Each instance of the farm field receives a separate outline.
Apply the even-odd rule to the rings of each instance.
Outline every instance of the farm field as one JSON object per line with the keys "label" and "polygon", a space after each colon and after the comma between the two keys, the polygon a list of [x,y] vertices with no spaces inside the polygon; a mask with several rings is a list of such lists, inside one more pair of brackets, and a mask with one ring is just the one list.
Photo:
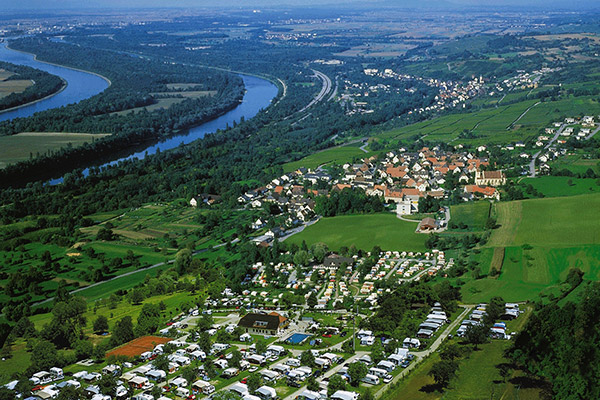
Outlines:
{"label": "farm field", "polygon": [[460,139],[460,142],[473,143],[503,143],[525,139],[524,134],[533,135],[537,130],[530,132],[519,132],[519,134],[512,130],[506,130],[528,108],[535,104],[536,100],[529,100],[518,103],[462,114],[455,114],[444,116],[387,132],[377,136],[386,139],[405,139],[415,135],[422,136],[427,135],[427,141],[438,141],[457,140],[459,136],[466,128],[479,138],[469,139]]}
{"label": "farm field", "polygon": [[491,203],[487,201],[479,201],[475,202],[471,202],[464,204],[450,206],[451,214],[450,223],[454,223],[458,225],[463,224],[467,225],[469,230],[480,231],[484,229],[487,220],[490,214]]}
{"label": "farm field", "polygon": [[[597,211],[600,207],[600,195],[594,194],[559,198],[549,198],[499,203],[496,206],[499,228],[494,230],[486,247],[482,248],[482,253],[487,249],[506,248],[499,278],[487,278],[469,281],[462,287],[463,301],[468,302],[485,301],[495,295],[501,296],[510,301],[521,301],[535,299],[542,290],[551,291],[559,290],[561,284],[565,279],[570,268],[580,268],[584,273],[584,280],[600,280],[600,232],[598,228],[600,216]],[[482,273],[488,274],[490,265],[491,257],[480,258]]]}
{"label": "farm field", "polygon": [[[537,104],[539,100],[531,99],[507,105],[501,104],[497,107],[460,114],[454,114],[443,116],[379,134],[377,138],[393,140],[405,140],[414,136],[425,137],[426,141],[449,141],[474,145],[483,144],[503,144],[519,141],[524,141],[533,136],[538,134],[538,130],[565,115],[578,115],[582,113],[592,115],[600,113],[600,104],[589,96],[579,96],[553,101],[544,102]],[[470,131],[471,138],[458,138],[464,130]]]}
{"label": "farm field", "polygon": [[399,220],[394,214],[385,214],[352,215],[340,216],[329,218],[323,218],[314,225],[308,227],[303,231],[286,240],[299,244],[304,240],[309,246],[318,242],[325,242],[331,250],[336,250],[343,246],[349,247],[353,245],[364,250],[371,250],[376,244],[384,250],[415,251],[425,251],[424,243],[428,236],[414,233],[417,224]]}
{"label": "farm field", "polygon": [[13,80],[3,81],[0,75],[0,98],[5,97],[13,93],[21,93],[34,84],[32,81],[27,79],[23,80]]}
{"label": "farm field", "polygon": [[351,162],[355,158],[361,158],[368,157],[373,154],[363,152],[360,148],[363,144],[361,142],[340,147],[336,147],[315,153],[300,160],[284,164],[283,166],[284,172],[290,172],[302,167],[314,169],[320,165],[333,163],[342,164]]}
{"label": "farm field", "polygon": [[555,161],[550,164],[552,168],[558,170],[567,169],[576,174],[585,174],[588,169],[592,169],[596,174],[600,173],[600,159],[595,159],[583,158],[581,155],[576,154],[563,157]]}
{"label": "farm field", "polygon": [[10,164],[27,160],[32,156],[34,157],[39,154],[44,154],[49,151],[54,151],[67,146],[77,147],[103,137],[108,136],[108,134],[65,133],[57,132],[24,132],[16,135],[0,137],[0,168],[3,168]]}
{"label": "farm field", "polygon": [[[216,91],[182,91],[180,92],[163,92],[151,93],[151,95],[156,97],[156,103],[151,105],[124,110],[112,113],[109,115],[126,115],[132,112],[136,113],[146,109],[149,112],[161,109],[166,109],[175,104],[181,103],[187,99],[195,99],[208,96],[211,96],[217,93]],[[196,84],[172,84],[173,89],[179,90],[197,86]],[[193,85],[191,86],[185,86],[187,85]]]}
{"label": "farm field", "polygon": [[531,184],[535,189],[544,194],[544,196],[549,197],[571,196],[594,193],[600,193],[600,180],[589,178],[579,178],[560,176],[541,176],[543,177],[531,178],[525,178],[520,182],[527,184]]}

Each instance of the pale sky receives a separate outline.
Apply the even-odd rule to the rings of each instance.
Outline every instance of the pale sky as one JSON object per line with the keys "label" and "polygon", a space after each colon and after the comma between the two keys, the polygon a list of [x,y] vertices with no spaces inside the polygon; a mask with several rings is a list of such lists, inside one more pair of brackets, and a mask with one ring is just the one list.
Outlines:
{"label": "pale sky", "polygon": [[233,6],[279,6],[283,5],[304,6],[331,4],[337,6],[341,6],[345,4],[366,6],[369,2],[375,5],[382,4],[400,6],[416,6],[433,7],[442,4],[485,6],[508,6],[520,8],[525,7],[564,8],[575,10],[585,8],[600,8],[600,0],[365,0],[352,0],[348,1],[330,0],[0,0],[2,5],[0,15],[8,10],[30,10],[108,8],[152,8],[183,7],[187,8],[198,7]]}

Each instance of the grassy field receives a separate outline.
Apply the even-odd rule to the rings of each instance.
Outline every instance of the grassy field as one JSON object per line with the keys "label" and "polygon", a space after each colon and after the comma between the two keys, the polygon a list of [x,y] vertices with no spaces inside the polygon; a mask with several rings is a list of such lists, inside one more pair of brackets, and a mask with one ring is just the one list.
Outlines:
{"label": "grassy field", "polygon": [[491,203],[487,201],[479,201],[475,202],[471,202],[464,204],[450,206],[451,212],[451,223],[467,225],[469,230],[480,231],[484,229],[487,220],[490,214]]}
{"label": "grassy field", "polygon": [[320,165],[333,163],[342,164],[351,162],[355,158],[365,158],[373,154],[363,152],[360,148],[363,143],[355,143],[349,145],[333,148],[312,154],[300,160],[284,164],[283,167],[285,172],[293,171],[301,167],[304,167],[314,169]]}
{"label": "grassy field", "polygon": [[580,154],[574,154],[563,157],[560,158],[550,164],[552,168],[558,170],[567,169],[576,174],[584,174],[587,170],[591,168],[596,174],[600,173],[600,159],[593,159],[585,158]]}
{"label": "grassy field", "polygon": [[107,134],[64,133],[42,132],[25,132],[16,135],[0,137],[0,168],[3,168],[10,164],[26,160],[39,154],[43,154],[49,151],[53,151],[70,145],[76,147],[100,138],[107,136]]}
{"label": "grassy field", "polygon": [[324,242],[332,249],[338,249],[342,246],[350,247],[352,245],[365,250],[371,250],[373,246],[378,245],[385,250],[425,251],[424,243],[427,238],[426,234],[415,234],[416,224],[399,220],[394,214],[369,214],[367,215],[356,215],[340,216],[329,218],[323,218],[317,223],[307,228],[302,232],[289,238],[288,241],[299,244],[304,240],[309,245],[319,242]]}
{"label": "grassy field", "polygon": [[13,93],[21,93],[25,91],[29,87],[33,85],[33,82],[30,80],[15,80],[3,81],[0,78],[0,98],[5,97]]}
{"label": "grassy field", "polygon": [[[164,92],[152,93],[151,95],[155,97],[156,103],[147,106],[139,107],[111,113],[111,115],[126,115],[132,112],[136,113],[146,109],[149,112],[161,109],[166,109],[172,106],[172,105],[180,103],[189,98],[194,99],[202,97],[215,95],[218,91],[182,91],[180,92]],[[171,84],[170,88],[177,90],[184,89],[197,86],[197,84],[188,84],[183,83],[179,84]]]}
{"label": "grassy field", "polygon": [[[468,281],[462,288],[463,300],[467,302],[487,301],[492,296],[498,295],[512,301],[536,299],[541,291],[558,291],[566,277],[570,268],[580,268],[585,274],[583,279],[596,280],[600,279],[600,234],[598,227],[600,222],[600,195],[594,194],[559,198],[549,198],[498,203],[496,206],[499,228],[493,231],[486,248],[482,249],[482,253],[488,249],[505,248],[505,254],[502,265],[502,273],[497,279],[487,278]],[[480,259],[482,273],[488,273],[493,258],[487,257]]]}
{"label": "grassy field", "polygon": [[[539,399],[539,389],[533,388],[519,388],[519,397],[515,397],[516,387],[512,382],[513,378],[521,375],[519,371],[515,371],[505,383],[499,372],[497,365],[508,361],[503,357],[504,350],[509,347],[510,341],[494,340],[486,344],[481,345],[477,351],[473,351],[466,357],[459,361],[459,367],[456,378],[450,383],[450,387],[442,393],[435,390],[432,386],[434,382],[432,377],[427,374],[434,363],[440,360],[437,351],[419,365],[404,380],[400,381],[394,390],[386,393],[383,397],[395,400],[406,399],[426,400],[443,399],[459,400],[500,399]],[[531,310],[531,309],[517,320],[510,322],[508,327],[510,331],[520,331],[523,327]]]}
{"label": "grassy field", "polygon": [[557,176],[541,176],[543,177],[531,178],[524,178],[521,182],[525,184],[530,184],[537,190],[542,193],[547,197],[572,196],[577,195],[595,193],[600,193],[600,181],[597,179],[593,179],[589,178],[585,179]]}
{"label": "grassy field", "polygon": [[600,244],[600,231],[598,227],[600,216],[600,194],[573,196],[566,198],[550,198],[501,203],[497,204],[499,229],[494,232],[490,239],[490,246],[505,244],[520,245],[526,244],[559,247],[565,247],[571,245],[594,244]]}

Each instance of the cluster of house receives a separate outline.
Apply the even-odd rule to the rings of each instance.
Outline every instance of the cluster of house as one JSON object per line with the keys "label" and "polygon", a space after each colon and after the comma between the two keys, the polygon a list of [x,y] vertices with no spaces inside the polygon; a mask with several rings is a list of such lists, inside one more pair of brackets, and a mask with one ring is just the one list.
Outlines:
{"label": "cluster of house", "polygon": [[449,174],[457,177],[458,183],[464,185],[464,200],[470,200],[476,197],[499,199],[499,193],[496,188],[506,183],[506,177],[502,171],[485,170],[490,166],[487,158],[478,157],[470,152],[455,152],[441,151],[438,146],[431,148],[425,147],[418,151],[410,152],[401,147],[398,151],[390,151],[381,160],[373,157],[364,160],[363,164],[344,164],[344,174],[339,183],[334,182],[334,188],[341,189],[345,187],[361,188],[369,195],[383,196],[385,201],[396,203],[398,214],[403,215],[414,213],[418,211],[419,199],[428,196],[441,199],[447,196],[444,186]]}
{"label": "cluster of house", "polygon": [[[391,69],[386,69],[382,70],[370,68],[363,71],[365,75],[411,82],[418,82],[437,89],[438,93],[435,97],[435,103],[429,106],[422,108],[417,108],[408,113],[420,113],[456,108],[462,104],[463,108],[466,101],[480,94],[484,91],[484,81],[482,77],[472,79],[466,83],[451,81],[446,81],[430,78],[426,78],[404,74],[397,73]],[[406,90],[409,91],[415,91],[414,87]],[[362,94],[368,96],[369,91]]]}
{"label": "cluster of house", "polygon": [[[394,202],[399,216],[418,212],[419,199],[429,196],[439,199],[446,198],[448,194],[444,187],[450,173],[463,187],[463,197],[465,201],[477,198],[499,199],[500,195],[497,187],[506,183],[506,175],[501,171],[489,170],[490,164],[487,158],[466,151],[458,152],[442,151],[438,146],[431,148],[425,147],[418,151],[411,152],[401,147],[398,151],[390,151],[380,160],[375,156],[365,159],[359,164],[344,164],[341,178],[335,179],[326,172],[301,168],[272,180],[269,184],[246,192],[237,199],[239,203],[251,208],[261,208],[266,203],[276,204],[288,216],[284,224],[288,227],[296,226],[310,220],[315,216],[314,209],[315,205],[314,196],[327,195],[332,191],[340,191],[346,188],[360,188],[370,195],[383,197],[386,202]],[[253,239],[256,243],[267,243],[285,234],[285,228],[277,227],[269,230],[263,235]],[[251,224],[251,229],[258,230],[266,227],[266,220],[259,218]],[[327,189],[306,189],[306,183],[313,185],[319,183]]]}
{"label": "cluster of house", "polygon": [[[495,90],[501,92],[515,90],[524,90],[530,88],[536,88],[540,79],[545,75],[560,70],[560,67],[554,68],[542,67],[541,69],[528,72],[521,70],[517,71],[517,75],[513,76],[495,84]],[[490,95],[492,96],[496,93],[491,90]]]}
{"label": "cluster of house", "polygon": [[416,336],[419,338],[424,338],[428,339],[432,337],[443,325],[449,322],[449,320],[444,310],[442,309],[441,304],[436,302],[430,311],[426,318],[426,320],[419,325],[419,329]]}
{"label": "cluster of house", "polygon": [[[461,337],[465,336],[470,326],[483,324],[483,319],[487,314],[486,309],[488,304],[482,303],[477,305],[467,319],[463,320],[457,332],[457,336]],[[511,335],[506,333],[506,323],[500,321],[495,323],[490,329],[490,337],[498,339],[510,339]],[[518,303],[506,303],[504,313],[500,318],[503,320],[511,320],[517,318],[521,312]]]}

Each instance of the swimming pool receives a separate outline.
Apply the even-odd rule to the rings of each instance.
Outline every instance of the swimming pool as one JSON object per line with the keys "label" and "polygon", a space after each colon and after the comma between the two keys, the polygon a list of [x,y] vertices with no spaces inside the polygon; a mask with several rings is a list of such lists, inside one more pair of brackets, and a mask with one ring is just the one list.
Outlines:
{"label": "swimming pool", "polygon": [[303,342],[312,335],[308,334],[298,333],[294,333],[284,341],[290,344],[300,344]]}

